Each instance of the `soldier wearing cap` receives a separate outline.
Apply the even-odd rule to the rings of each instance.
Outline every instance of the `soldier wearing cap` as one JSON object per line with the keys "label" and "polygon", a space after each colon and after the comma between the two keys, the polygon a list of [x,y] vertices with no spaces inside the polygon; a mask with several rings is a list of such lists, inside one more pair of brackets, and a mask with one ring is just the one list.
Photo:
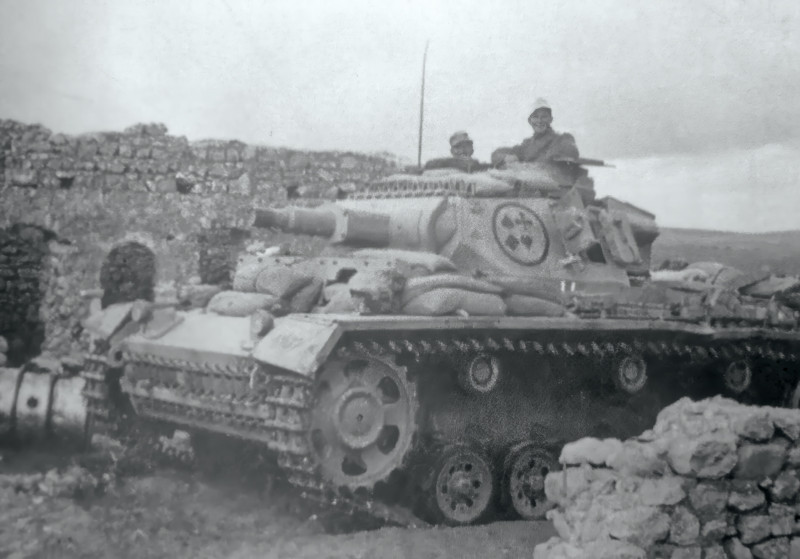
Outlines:
{"label": "soldier wearing cap", "polygon": [[472,172],[485,169],[488,167],[472,157],[474,152],[473,143],[466,131],[457,131],[450,138],[451,153],[452,157],[435,159],[426,162],[424,169],[429,170],[434,169],[453,168],[461,170],[465,172]]}
{"label": "soldier wearing cap", "polygon": [[552,129],[551,124],[553,120],[551,108],[545,99],[539,98],[535,102],[528,120],[533,130],[533,136],[525,139],[521,144],[508,148],[499,148],[493,152],[491,158],[492,164],[496,166],[506,163],[519,161],[524,162],[555,161],[577,161],[579,154],[573,135],[566,133],[559,134]]}

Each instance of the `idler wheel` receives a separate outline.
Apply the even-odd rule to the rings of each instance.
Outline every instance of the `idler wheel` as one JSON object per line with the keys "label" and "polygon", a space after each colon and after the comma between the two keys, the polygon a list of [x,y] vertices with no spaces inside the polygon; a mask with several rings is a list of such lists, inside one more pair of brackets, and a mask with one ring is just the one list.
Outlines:
{"label": "idler wheel", "polygon": [[491,392],[498,384],[501,372],[500,362],[496,357],[485,354],[480,354],[463,363],[459,368],[458,382],[462,389],[471,394],[485,394]]}
{"label": "idler wheel", "polygon": [[739,360],[730,363],[723,374],[723,378],[726,389],[736,394],[740,394],[749,388],[752,382],[752,371],[749,363],[745,360]]}
{"label": "idler wheel", "polygon": [[552,453],[538,447],[533,442],[523,442],[511,448],[508,453],[504,462],[503,493],[503,499],[520,518],[528,520],[544,518],[545,514],[553,505],[547,498],[545,494],[545,478],[550,472],[558,469],[558,462]]}
{"label": "idler wheel", "polygon": [[618,388],[629,394],[635,394],[642,390],[646,384],[648,379],[646,363],[642,357],[634,355],[628,355],[620,359],[614,363],[612,371],[614,382]]}
{"label": "idler wheel", "polygon": [[315,404],[311,418],[310,443],[323,477],[334,484],[352,489],[371,486],[385,478],[401,464],[412,443],[417,405],[415,387],[406,380],[405,369],[395,365],[388,359],[366,355],[332,360],[324,365],[315,388]]}
{"label": "idler wheel", "polygon": [[492,472],[487,459],[482,453],[467,446],[458,446],[446,448],[434,467],[435,497],[433,501],[435,512],[445,523],[452,525],[466,525],[475,522],[485,514],[491,502],[494,491]]}

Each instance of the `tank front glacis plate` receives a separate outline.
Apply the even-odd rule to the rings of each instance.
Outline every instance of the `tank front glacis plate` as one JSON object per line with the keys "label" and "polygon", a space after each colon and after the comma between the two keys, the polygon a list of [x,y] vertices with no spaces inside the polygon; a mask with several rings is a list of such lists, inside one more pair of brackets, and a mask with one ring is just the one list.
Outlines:
{"label": "tank front glacis plate", "polygon": [[249,359],[249,351],[243,347],[250,338],[250,318],[229,317],[208,313],[188,312],[179,314],[183,320],[174,327],[159,337],[151,339],[139,334],[127,338],[124,343],[126,352],[133,354],[147,354],[167,358],[182,359],[188,361],[202,361],[214,363],[228,363],[232,360],[241,359]]}

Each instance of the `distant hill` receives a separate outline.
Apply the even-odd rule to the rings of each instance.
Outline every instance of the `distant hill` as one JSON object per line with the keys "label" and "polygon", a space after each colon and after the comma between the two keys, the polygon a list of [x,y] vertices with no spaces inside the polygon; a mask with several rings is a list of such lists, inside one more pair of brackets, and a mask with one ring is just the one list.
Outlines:
{"label": "distant hill", "polygon": [[664,228],[653,246],[652,266],[656,267],[666,258],[682,258],[690,262],[710,260],[728,264],[743,270],[755,272],[766,266],[773,272],[800,275],[800,230],[769,233],[742,233],[711,231],[695,229]]}

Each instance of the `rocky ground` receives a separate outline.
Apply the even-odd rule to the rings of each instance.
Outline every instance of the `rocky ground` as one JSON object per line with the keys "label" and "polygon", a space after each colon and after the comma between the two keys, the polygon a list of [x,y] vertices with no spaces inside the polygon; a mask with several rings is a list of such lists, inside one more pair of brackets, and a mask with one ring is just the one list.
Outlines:
{"label": "rocky ground", "polygon": [[122,473],[112,452],[103,455],[30,448],[23,450],[2,449],[0,469],[0,557],[16,558],[189,558],[224,557],[240,559],[259,558],[347,558],[532,557],[534,546],[555,535],[549,523],[501,522],[479,527],[359,530],[359,526],[346,522],[335,522],[344,532],[332,534],[327,531],[336,519],[321,517],[297,498],[290,488],[231,471],[211,475],[181,468],[165,467]]}

